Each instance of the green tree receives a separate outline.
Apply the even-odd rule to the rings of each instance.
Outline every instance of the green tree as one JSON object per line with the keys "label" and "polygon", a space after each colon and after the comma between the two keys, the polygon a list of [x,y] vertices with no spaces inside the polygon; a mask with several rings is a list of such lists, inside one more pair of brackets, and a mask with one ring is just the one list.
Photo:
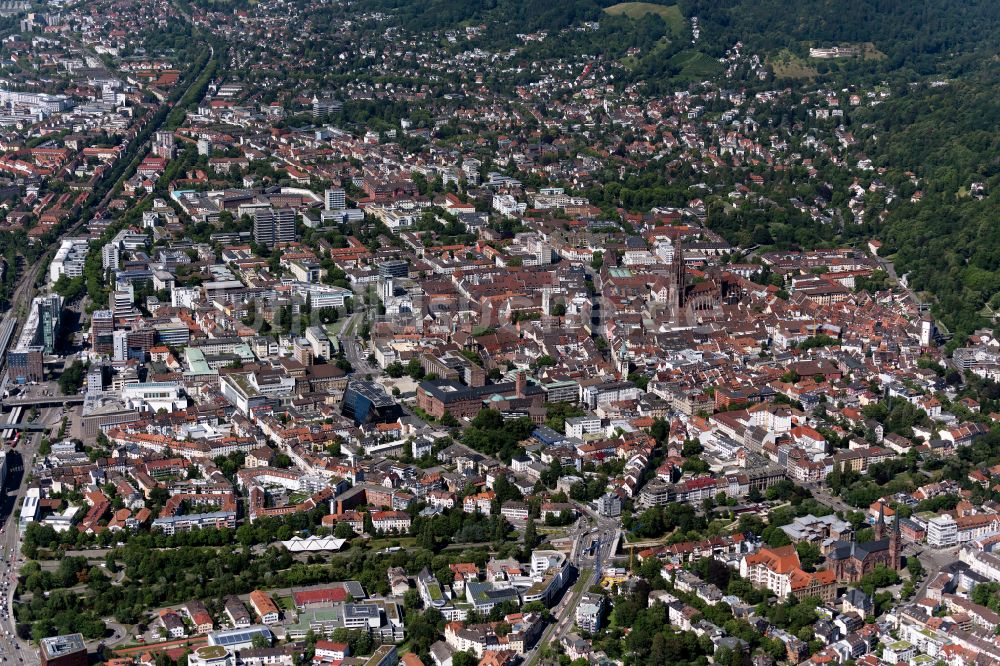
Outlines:
{"label": "green tree", "polygon": [[350,524],[345,521],[338,522],[334,530],[334,537],[342,539],[352,539],[356,535]]}
{"label": "green tree", "polygon": [[811,542],[801,541],[796,546],[796,551],[799,557],[802,568],[806,571],[810,572],[815,571],[815,566],[822,556],[819,547]]}
{"label": "green tree", "polygon": [[85,375],[86,366],[79,361],[74,361],[72,365],[64,370],[58,381],[59,387],[63,395],[74,395],[78,393],[82,387]]}
{"label": "green tree", "polygon": [[416,380],[423,378],[425,372],[419,358],[413,357],[407,364],[405,369],[407,374],[413,379]]}
{"label": "green tree", "polygon": [[452,654],[452,666],[477,666],[480,660],[476,658],[474,654],[466,651],[458,651]]}
{"label": "green tree", "polygon": [[604,263],[603,252],[599,251],[595,251],[592,256],[591,267],[596,271],[600,271]]}
{"label": "green tree", "polygon": [[533,549],[538,544],[537,529],[534,520],[529,519],[526,525],[524,535],[524,543],[525,549],[529,551]]}

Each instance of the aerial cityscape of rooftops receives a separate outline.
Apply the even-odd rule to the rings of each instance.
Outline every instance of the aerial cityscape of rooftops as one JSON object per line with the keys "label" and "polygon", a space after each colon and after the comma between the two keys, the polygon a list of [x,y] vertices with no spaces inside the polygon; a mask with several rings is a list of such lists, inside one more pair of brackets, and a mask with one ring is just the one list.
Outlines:
{"label": "aerial cityscape of rooftops", "polygon": [[2,0],[0,21],[0,666],[776,666],[983,666],[1000,664],[1000,119],[1000,3],[947,0],[667,0],[616,3],[612,0]]}

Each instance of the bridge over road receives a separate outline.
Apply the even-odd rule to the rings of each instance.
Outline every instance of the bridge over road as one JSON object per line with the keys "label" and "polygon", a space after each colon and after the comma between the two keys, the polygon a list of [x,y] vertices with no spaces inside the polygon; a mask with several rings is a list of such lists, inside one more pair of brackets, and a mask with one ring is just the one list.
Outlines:
{"label": "bridge over road", "polygon": [[53,395],[51,396],[36,396],[17,398],[11,398],[3,400],[2,405],[4,409],[20,407],[24,408],[37,407],[55,407],[65,405],[76,405],[83,404],[84,400],[84,396],[80,395]]}

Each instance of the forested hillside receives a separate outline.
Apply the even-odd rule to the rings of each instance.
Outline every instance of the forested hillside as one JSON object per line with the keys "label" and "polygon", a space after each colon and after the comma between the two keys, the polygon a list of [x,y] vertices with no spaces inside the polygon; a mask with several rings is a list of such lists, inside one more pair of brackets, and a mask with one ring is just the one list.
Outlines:
{"label": "forested hillside", "polygon": [[[677,0],[651,3],[679,7],[685,17],[697,16],[703,29],[699,47],[713,50],[717,56],[738,40],[766,50],[788,49],[804,54],[810,45],[873,42],[887,57],[890,69],[906,64],[926,69],[935,63],[938,56],[956,52],[996,52],[1000,6],[991,0],[800,0]],[[392,12],[408,29],[418,30],[454,28],[477,22],[489,23],[492,31],[525,33],[538,30],[555,31],[581,22],[608,18],[601,9],[617,4],[616,0],[567,0],[556,4],[525,0],[369,0],[364,8]]]}
{"label": "forested hillside", "polygon": [[[919,76],[943,72],[957,74],[978,67],[976,59],[961,56],[989,57],[1000,51],[1000,4],[987,0],[805,0],[790,3],[785,0],[665,0],[649,3],[678,8],[685,18],[698,17],[700,32],[697,44],[653,13],[628,18],[622,14],[613,16],[602,10],[617,4],[615,0],[568,0],[558,3],[542,3],[525,0],[369,0],[364,8],[390,13],[401,26],[410,31],[442,30],[480,24],[489,26],[479,39],[496,47],[522,44],[516,35],[538,31],[555,33],[586,21],[601,21],[600,31],[564,33],[546,42],[538,55],[553,56],[588,53],[619,60],[624,51],[633,46],[643,49],[643,57],[632,68],[632,80],[644,80],[656,89],[664,82],[679,83],[685,73],[706,76],[713,72],[709,64],[739,41],[764,54],[786,52],[803,58],[811,46],[855,45],[872,44],[874,57],[850,59],[822,64],[847,73],[872,75],[903,71]],[[700,66],[684,68],[694,59]]]}
{"label": "forested hillside", "polygon": [[990,0],[795,0],[681,0],[680,4],[687,16],[699,16],[709,45],[724,49],[737,40],[771,52],[784,48],[805,54],[809,46],[872,42],[888,58],[884,65],[891,70],[906,65],[928,72],[940,63],[940,56],[955,52],[997,52],[1000,26],[1000,5]]}
{"label": "forested hillside", "polygon": [[[876,163],[897,172],[909,169],[919,176],[924,198],[918,203],[905,202],[893,209],[877,233],[885,243],[884,253],[894,254],[899,273],[909,273],[912,287],[930,292],[938,299],[935,312],[958,331],[967,331],[987,322],[977,315],[984,303],[1000,308],[1000,137],[995,130],[1000,122],[1000,72],[994,62],[986,62],[980,71],[957,79],[944,86],[903,87],[891,102],[869,110],[863,119],[873,125],[872,135],[878,138],[869,142],[869,153]],[[984,186],[979,199],[970,191],[974,182]]]}
{"label": "forested hillside", "polygon": [[582,21],[597,20],[601,15],[601,6],[593,0],[570,0],[558,3],[536,2],[524,0],[373,0],[364,4],[366,9],[389,11],[401,18],[401,23],[411,30],[446,29],[479,22],[490,23],[492,32],[503,34],[527,33],[539,30],[555,31]]}

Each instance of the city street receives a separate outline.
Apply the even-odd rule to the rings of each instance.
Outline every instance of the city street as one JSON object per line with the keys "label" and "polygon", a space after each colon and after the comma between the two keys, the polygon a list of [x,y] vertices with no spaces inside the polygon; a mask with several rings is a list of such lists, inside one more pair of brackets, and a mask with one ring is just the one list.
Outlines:
{"label": "city street", "polygon": [[360,312],[352,313],[348,320],[340,330],[340,344],[348,361],[357,373],[366,373],[372,370],[367,361],[367,355],[361,345],[357,344],[356,339],[358,331],[364,320],[364,313]]}
{"label": "city street", "polygon": [[846,512],[853,511],[861,511],[861,509],[857,509],[848,505],[842,500],[831,493],[829,489],[812,485],[808,487],[816,500],[825,505],[830,507],[836,511]]}
{"label": "city street", "polygon": [[[13,598],[17,582],[17,573],[23,561],[20,552],[20,537],[18,529],[18,506],[28,487],[27,480],[42,437],[41,433],[23,434],[17,448],[8,449],[8,475],[4,489],[2,507],[0,511],[0,555],[3,559],[0,563],[0,590],[3,594],[0,610],[0,651],[7,655],[16,656],[16,663],[33,664],[39,663],[37,651],[33,645],[16,637],[16,626],[13,612],[14,602]],[[55,425],[61,417],[61,409],[41,409],[37,421],[42,424]]]}
{"label": "city street", "polygon": [[[545,646],[554,646],[574,628],[576,609],[583,595],[593,586],[599,583],[598,566],[603,569],[615,554],[614,549],[621,535],[619,519],[601,516],[584,504],[572,502],[584,517],[569,532],[575,540],[571,550],[570,564],[577,570],[577,579],[563,594],[561,599],[551,611],[555,621],[547,627],[533,649],[529,650],[524,657],[524,666],[535,666],[540,658],[540,649]],[[600,539],[600,548],[591,553],[589,546],[591,542]]]}

